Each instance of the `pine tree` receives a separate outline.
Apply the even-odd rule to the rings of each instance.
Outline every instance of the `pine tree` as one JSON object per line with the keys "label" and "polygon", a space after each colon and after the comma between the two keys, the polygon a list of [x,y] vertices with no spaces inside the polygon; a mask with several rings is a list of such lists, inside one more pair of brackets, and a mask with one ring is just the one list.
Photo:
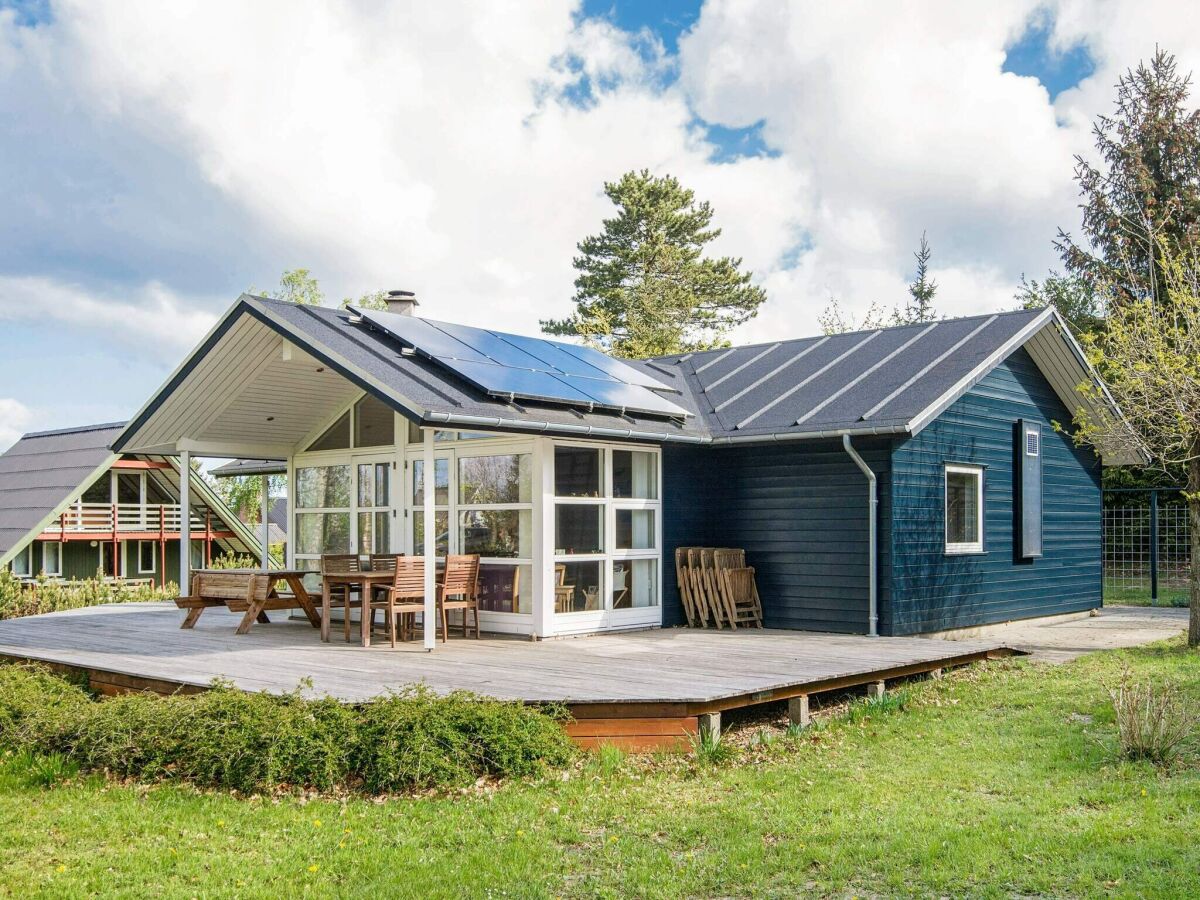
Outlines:
{"label": "pine tree", "polygon": [[932,252],[925,232],[922,232],[918,250],[914,254],[917,264],[917,275],[908,288],[910,299],[903,310],[899,310],[894,317],[895,324],[908,324],[933,321],[938,317],[932,304],[938,286],[936,281],[929,277],[928,270]]}
{"label": "pine tree", "polygon": [[1115,305],[1142,298],[1166,302],[1164,251],[1189,256],[1200,252],[1200,111],[1187,111],[1191,77],[1178,75],[1175,57],[1159,49],[1150,62],[1127,72],[1118,82],[1115,115],[1099,117],[1093,129],[1100,167],[1076,156],[1076,177],[1083,200],[1082,244],[1060,229],[1057,246],[1068,273],[1081,278],[1093,293],[1105,293]]}
{"label": "pine tree", "polygon": [[605,184],[605,193],[618,209],[617,216],[604,220],[602,233],[581,240],[574,266],[579,273],[575,281],[575,312],[567,319],[542,321],[542,329],[549,334],[579,336],[589,344],[621,356],[636,358],[684,352],[724,345],[728,331],[754,317],[766,297],[764,289],[751,283],[753,273],[741,271],[741,258],[703,256],[705,247],[722,232],[712,226],[713,210],[707,202],[697,203],[693,193],[672,176],[656,177],[644,170],[626,173],[618,182]]}

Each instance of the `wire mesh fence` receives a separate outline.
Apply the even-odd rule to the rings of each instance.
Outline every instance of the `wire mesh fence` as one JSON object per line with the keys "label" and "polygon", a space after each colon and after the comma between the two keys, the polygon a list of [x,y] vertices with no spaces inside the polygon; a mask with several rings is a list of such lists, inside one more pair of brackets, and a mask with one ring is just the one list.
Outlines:
{"label": "wire mesh fence", "polygon": [[1187,606],[1190,556],[1190,534],[1187,508],[1179,491],[1172,489],[1105,491],[1103,511],[1103,589],[1105,602],[1178,606]]}

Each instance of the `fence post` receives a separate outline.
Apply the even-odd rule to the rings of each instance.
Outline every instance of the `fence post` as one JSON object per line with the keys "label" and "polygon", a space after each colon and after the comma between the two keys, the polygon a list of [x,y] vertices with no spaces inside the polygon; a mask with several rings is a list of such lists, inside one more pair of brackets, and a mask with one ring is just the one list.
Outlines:
{"label": "fence post", "polygon": [[1158,572],[1159,550],[1158,544],[1159,520],[1158,491],[1153,488],[1150,492],[1150,567],[1151,589],[1151,605],[1157,604],[1158,594]]}

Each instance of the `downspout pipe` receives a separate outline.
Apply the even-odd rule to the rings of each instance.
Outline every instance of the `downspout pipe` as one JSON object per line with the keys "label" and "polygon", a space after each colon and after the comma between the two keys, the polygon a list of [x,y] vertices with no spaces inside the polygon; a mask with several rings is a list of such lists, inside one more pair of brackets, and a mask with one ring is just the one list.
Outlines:
{"label": "downspout pipe", "polygon": [[877,545],[878,493],[877,477],[853,446],[850,435],[843,433],[842,440],[844,449],[867,478],[869,491],[869,636],[878,636]]}

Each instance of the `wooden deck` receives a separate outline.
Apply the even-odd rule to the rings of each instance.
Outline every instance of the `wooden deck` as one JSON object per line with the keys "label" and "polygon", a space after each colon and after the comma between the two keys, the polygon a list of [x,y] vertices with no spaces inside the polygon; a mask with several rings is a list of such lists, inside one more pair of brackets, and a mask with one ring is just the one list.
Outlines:
{"label": "wooden deck", "polygon": [[0,657],[41,661],[86,673],[98,690],[203,690],[219,677],[243,689],[280,693],[295,690],[303,679],[311,679],[311,692],[351,702],[367,700],[416,682],[440,692],[465,689],[497,698],[568,705],[577,721],[570,730],[584,744],[612,734],[632,746],[666,730],[676,735],[695,729],[696,717],[754,704],[869,684],[1011,653],[995,640],[946,641],[915,638],[876,638],[768,630],[711,631],[670,629],[539,642],[513,638],[453,639],[427,654],[417,642],[391,649],[384,641],[366,649],[335,636],[331,643],[322,643],[309,623],[285,620],[282,615],[242,636],[234,633],[239,616],[210,609],[193,630],[180,630],[181,613],[173,604],[141,603],[96,607],[0,622]]}

